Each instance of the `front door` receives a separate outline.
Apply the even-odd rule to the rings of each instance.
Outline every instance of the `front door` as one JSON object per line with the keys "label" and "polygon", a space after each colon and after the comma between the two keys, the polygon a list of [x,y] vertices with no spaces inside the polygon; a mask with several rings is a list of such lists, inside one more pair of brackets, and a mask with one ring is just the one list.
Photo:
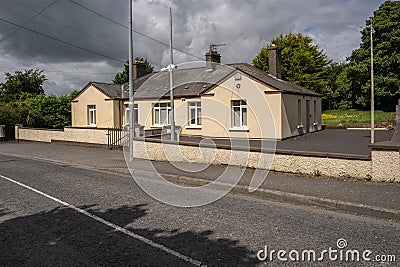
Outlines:
{"label": "front door", "polygon": [[310,132],[310,121],[311,123],[310,118],[311,114],[310,113],[310,100],[306,100],[306,131],[307,133]]}

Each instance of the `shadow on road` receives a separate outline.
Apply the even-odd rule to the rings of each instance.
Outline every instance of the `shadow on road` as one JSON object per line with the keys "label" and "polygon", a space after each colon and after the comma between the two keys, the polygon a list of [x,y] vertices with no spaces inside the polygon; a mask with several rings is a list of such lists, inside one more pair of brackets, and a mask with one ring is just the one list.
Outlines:
{"label": "shadow on road", "polygon": [[[9,266],[13,265],[22,266],[64,266],[68,265],[103,266],[115,265],[122,266],[192,266],[174,256],[145,244],[133,238],[121,233],[74,210],[64,207],[59,207],[52,210],[22,217],[10,219],[0,223],[0,243],[2,247],[0,254],[1,265]],[[102,210],[95,205],[89,205],[81,208],[95,215],[185,255],[211,266],[252,266],[257,264],[257,260],[251,256],[255,254],[233,240],[212,238],[213,231],[196,232],[179,230],[167,231],[160,229],[137,229],[128,227],[132,222],[147,215],[146,205],[128,206],[122,206],[114,209]],[[0,210],[0,215],[5,214],[6,210]]]}

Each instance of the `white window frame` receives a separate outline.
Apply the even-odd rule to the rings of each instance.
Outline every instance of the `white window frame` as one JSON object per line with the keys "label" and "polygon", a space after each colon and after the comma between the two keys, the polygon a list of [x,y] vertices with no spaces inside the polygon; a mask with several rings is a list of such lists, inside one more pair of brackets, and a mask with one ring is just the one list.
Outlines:
{"label": "white window frame", "polygon": [[87,106],[88,114],[88,126],[95,127],[96,127],[97,123],[97,118],[96,105],[89,105]]}
{"label": "white window frame", "polygon": [[[248,130],[247,119],[247,113],[248,109],[247,108],[247,104],[246,100],[232,100],[232,127],[230,130],[240,129],[243,130]],[[235,119],[235,109],[239,109],[239,124],[241,125],[235,125],[236,120]],[[244,123],[244,110],[246,110],[246,123]],[[239,102],[239,105],[238,105],[234,102]]]}
{"label": "white window frame", "polygon": [[[129,126],[130,124],[130,110],[129,105],[126,105],[125,113],[125,117],[124,126]],[[139,124],[138,123],[138,104],[134,104],[135,120],[135,125]]]}
{"label": "white window frame", "polygon": [[[186,128],[200,128],[201,126],[201,111],[202,113],[201,106],[201,102],[189,102],[189,123],[188,121],[189,126]],[[192,118],[192,112],[194,109],[194,118]],[[194,123],[191,122],[194,120]]]}
{"label": "white window frame", "polygon": [[[153,106],[153,126],[158,127],[164,126],[166,125],[170,125],[171,108],[170,103],[166,103],[162,102],[160,103],[155,103]],[[161,112],[164,110],[168,111],[167,112],[167,121],[161,122]],[[158,113],[158,116],[156,115],[156,111],[160,111]]]}

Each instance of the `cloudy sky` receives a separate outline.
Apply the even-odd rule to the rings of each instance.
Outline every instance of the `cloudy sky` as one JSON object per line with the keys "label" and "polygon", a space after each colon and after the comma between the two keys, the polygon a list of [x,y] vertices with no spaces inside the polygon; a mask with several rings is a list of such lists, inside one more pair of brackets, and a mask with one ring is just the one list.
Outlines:
{"label": "cloudy sky", "polygon": [[[168,7],[172,5],[174,20],[174,47],[186,52],[175,52],[175,63],[201,60],[211,43],[223,43],[227,46],[220,47],[219,51],[222,55],[222,63],[250,62],[272,38],[282,34],[300,32],[309,35],[330,58],[336,61],[344,61],[360,43],[360,28],[384,0],[223,0],[135,0],[134,7],[134,56],[147,58],[157,69],[168,65],[169,58],[168,54],[169,32],[168,28],[169,12]],[[70,93],[74,89],[81,89],[90,81],[111,82],[115,74],[122,70],[123,63],[128,59],[128,8],[129,0],[0,0],[0,81],[4,81],[4,72],[34,68],[44,70],[48,80],[45,84],[45,93],[58,95]],[[20,29],[17,25],[25,27]]]}

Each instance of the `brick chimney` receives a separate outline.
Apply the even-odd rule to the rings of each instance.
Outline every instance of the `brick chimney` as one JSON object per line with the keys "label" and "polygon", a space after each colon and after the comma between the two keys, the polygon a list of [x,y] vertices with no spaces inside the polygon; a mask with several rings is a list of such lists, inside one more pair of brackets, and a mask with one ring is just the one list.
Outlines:
{"label": "brick chimney", "polygon": [[268,58],[269,70],[269,74],[279,79],[282,79],[281,64],[281,50],[277,45],[273,44],[269,47],[268,48]]}
{"label": "brick chimney", "polygon": [[214,69],[215,65],[221,63],[221,55],[214,49],[209,48],[211,49],[205,54],[206,60],[206,68],[209,69]]}
{"label": "brick chimney", "polygon": [[137,58],[134,60],[133,67],[133,79],[135,80],[145,75],[146,75],[146,65],[143,59],[144,58]]}

